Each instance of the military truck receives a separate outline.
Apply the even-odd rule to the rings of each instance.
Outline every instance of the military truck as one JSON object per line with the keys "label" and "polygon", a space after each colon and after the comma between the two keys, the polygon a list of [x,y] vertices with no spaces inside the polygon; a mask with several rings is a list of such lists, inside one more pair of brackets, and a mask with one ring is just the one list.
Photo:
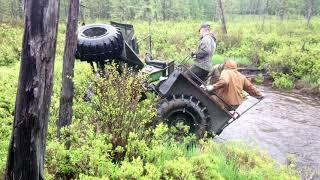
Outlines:
{"label": "military truck", "polygon": [[232,108],[226,103],[216,93],[210,94],[201,88],[198,84],[205,84],[201,80],[191,73],[187,67],[183,65],[175,65],[174,61],[170,62],[155,60],[149,52],[143,62],[139,57],[139,48],[137,39],[135,35],[133,25],[112,22],[109,24],[93,24],[80,27],[78,31],[78,41],[76,57],[82,61],[87,61],[95,69],[102,69],[109,63],[114,62],[120,65],[125,63],[138,71],[142,70],[149,73],[149,89],[162,98],[158,105],[157,103],[158,115],[155,122],[165,122],[173,126],[182,123],[188,126],[191,133],[195,133],[198,137],[202,137],[206,133],[219,135],[228,125],[241,116],[236,110],[229,111],[224,107]]}

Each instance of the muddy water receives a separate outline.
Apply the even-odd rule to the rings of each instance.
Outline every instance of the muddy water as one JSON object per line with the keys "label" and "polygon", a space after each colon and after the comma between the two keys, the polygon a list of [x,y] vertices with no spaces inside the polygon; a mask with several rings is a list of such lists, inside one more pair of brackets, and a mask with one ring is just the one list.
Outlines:
{"label": "muddy water", "polygon": [[[283,164],[287,163],[287,158],[289,154],[294,155],[297,159],[298,170],[300,173],[303,179],[309,179],[309,175],[314,177],[310,179],[320,179],[319,172],[320,174],[320,101],[317,99],[305,97],[294,93],[284,93],[271,90],[269,88],[259,87],[267,97],[264,100],[224,130],[220,137],[221,138],[227,140],[241,140],[265,150],[273,157]],[[239,108],[240,112],[251,104],[257,101],[253,98],[249,98]]]}

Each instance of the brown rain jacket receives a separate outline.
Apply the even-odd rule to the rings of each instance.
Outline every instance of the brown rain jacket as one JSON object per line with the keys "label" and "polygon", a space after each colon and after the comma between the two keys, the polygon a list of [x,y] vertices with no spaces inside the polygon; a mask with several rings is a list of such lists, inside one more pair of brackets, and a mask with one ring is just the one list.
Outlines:
{"label": "brown rain jacket", "polygon": [[217,92],[226,102],[227,103],[231,105],[236,106],[241,104],[243,100],[243,98],[242,94],[243,90],[250,94],[251,96],[258,97],[262,96],[262,95],[254,86],[244,75],[237,71],[237,65],[235,61],[231,60],[227,61],[224,66],[224,69],[221,74],[219,81],[213,85],[213,89],[217,91]]}

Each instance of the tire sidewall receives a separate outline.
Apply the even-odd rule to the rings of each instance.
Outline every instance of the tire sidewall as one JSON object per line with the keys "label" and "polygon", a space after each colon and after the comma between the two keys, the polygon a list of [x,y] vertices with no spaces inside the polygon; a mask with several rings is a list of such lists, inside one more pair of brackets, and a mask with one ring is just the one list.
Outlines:
{"label": "tire sidewall", "polygon": [[[118,59],[120,58],[124,48],[124,43],[122,34],[118,28],[111,25],[103,24],[93,24],[89,25],[83,26],[78,29],[78,40],[77,45],[76,58],[82,61],[102,63],[100,62],[107,62],[113,59]],[[87,36],[84,33],[84,31],[92,29],[93,28],[101,28],[107,31],[103,34],[95,34],[101,36],[94,36],[94,34]]]}
{"label": "tire sidewall", "polygon": [[[188,108],[188,109],[192,108],[194,113],[193,115],[198,118],[193,120],[194,122],[189,123],[192,124],[196,124],[193,128],[194,128],[194,132],[192,133],[195,133],[197,137],[201,137],[200,138],[204,136],[206,123],[207,118],[208,114],[207,116],[204,112],[203,113],[200,106],[203,106],[200,101],[197,106],[197,102],[194,101],[196,100],[191,100],[187,98],[185,99],[181,99],[181,97],[179,98],[170,100],[166,99],[164,99],[160,102],[158,106],[158,110],[157,123],[163,122],[167,121],[171,121],[167,118],[173,110],[177,109]],[[172,122],[168,122],[169,126]],[[187,96],[185,97],[189,97],[191,96]]]}
{"label": "tire sidewall", "polygon": [[[112,37],[117,37],[118,29],[115,27],[111,25],[103,24],[93,24],[89,25],[83,26],[78,29],[78,43],[81,44],[84,42],[87,43],[91,43],[92,47],[94,45],[101,45],[101,43],[104,39],[108,39]],[[85,30],[91,29],[93,28],[102,28],[108,31],[107,32],[107,33],[101,36],[95,37],[91,37],[86,36],[83,34]]]}

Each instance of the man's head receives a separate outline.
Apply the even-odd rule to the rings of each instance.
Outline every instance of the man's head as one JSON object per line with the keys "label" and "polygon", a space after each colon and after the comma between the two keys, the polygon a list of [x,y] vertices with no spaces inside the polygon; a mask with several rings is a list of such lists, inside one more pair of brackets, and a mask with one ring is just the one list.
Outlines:
{"label": "man's head", "polygon": [[208,23],[205,23],[201,24],[201,25],[199,29],[199,33],[200,31],[201,36],[203,36],[209,33],[210,33],[210,24]]}
{"label": "man's head", "polygon": [[236,61],[232,60],[233,59],[229,59],[225,61],[224,64],[224,69],[237,69],[237,65]]}

